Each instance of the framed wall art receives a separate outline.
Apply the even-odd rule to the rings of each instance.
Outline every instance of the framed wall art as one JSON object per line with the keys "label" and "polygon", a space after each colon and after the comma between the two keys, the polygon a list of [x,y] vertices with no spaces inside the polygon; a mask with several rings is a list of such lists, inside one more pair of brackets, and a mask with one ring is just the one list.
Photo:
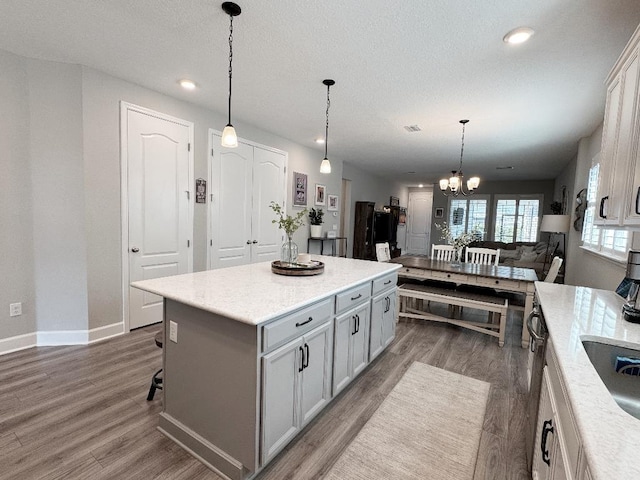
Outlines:
{"label": "framed wall art", "polygon": [[303,206],[303,207],[307,205],[307,175],[302,173],[297,172],[293,172],[293,205],[296,206]]}
{"label": "framed wall art", "polygon": [[400,205],[399,198],[397,197],[391,196],[389,205],[392,206],[398,206]]}
{"label": "framed wall art", "polygon": [[196,178],[196,203],[206,203],[206,185],[207,181],[202,178],[198,178],[197,180]]}
{"label": "framed wall art", "polygon": [[338,204],[339,198],[338,200],[338,195],[328,195],[327,199],[328,199],[327,209],[330,211],[337,211],[338,209]]}
{"label": "framed wall art", "polygon": [[[444,208],[438,207],[435,210],[435,218],[440,219],[444,217]],[[455,218],[455,215],[454,216]]]}
{"label": "framed wall art", "polygon": [[315,205],[323,206],[326,205],[326,194],[325,196],[326,189],[326,185],[316,184],[315,187],[315,202],[314,200]]}

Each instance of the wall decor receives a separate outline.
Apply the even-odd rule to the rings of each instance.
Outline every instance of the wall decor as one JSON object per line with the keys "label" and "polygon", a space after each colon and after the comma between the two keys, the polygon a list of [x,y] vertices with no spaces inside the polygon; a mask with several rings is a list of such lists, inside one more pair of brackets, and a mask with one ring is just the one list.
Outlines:
{"label": "wall decor", "polygon": [[328,195],[328,204],[327,209],[330,211],[337,211],[338,209],[338,195]]}
{"label": "wall decor", "polygon": [[207,181],[202,178],[198,178],[197,180],[196,178],[196,203],[206,203],[206,182]]}
{"label": "wall decor", "polygon": [[439,207],[435,209],[435,218],[442,219],[440,218],[444,218],[444,208]]}
{"label": "wall decor", "polygon": [[302,173],[297,172],[293,172],[293,206],[307,206],[307,175]]}
{"label": "wall decor", "polygon": [[397,197],[391,196],[390,199],[390,206],[399,206],[399,198]]}
{"label": "wall decor", "polygon": [[576,197],[575,204],[576,202],[575,213],[575,219],[573,223],[575,230],[579,232],[583,230],[584,217],[587,205],[587,201],[586,197],[587,193],[587,189],[583,187],[579,192]]}
{"label": "wall decor", "polygon": [[398,222],[398,224],[403,226],[406,225],[406,221],[407,209],[403,207],[400,207],[399,217]]}
{"label": "wall decor", "polygon": [[326,189],[326,185],[316,184],[315,187],[315,205],[319,205],[323,206],[326,205],[326,194],[325,196]]}

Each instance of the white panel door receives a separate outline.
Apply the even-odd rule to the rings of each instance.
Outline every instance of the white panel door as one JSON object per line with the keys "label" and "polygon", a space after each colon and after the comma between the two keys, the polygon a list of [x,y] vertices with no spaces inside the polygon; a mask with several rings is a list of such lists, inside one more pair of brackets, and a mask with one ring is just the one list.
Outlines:
{"label": "white panel door", "polygon": [[[190,245],[192,230],[189,205],[189,190],[190,184],[189,155],[190,126],[137,111],[128,108],[126,145],[128,176],[128,202],[129,278],[130,282],[186,273],[191,270]],[[162,321],[162,297],[130,287],[129,292],[129,328],[135,328]]]}
{"label": "white panel door", "polygon": [[[250,263],[253,237],[251,232],[252,202],[253,147],[239,142],[238,147],[233,149],[220,147],[214,148],[211,177],[211,207],[210,236],[211,240],[210,251],[210,268],[219,268]],[[214,136],[213,141],[215,145],[220,145],[220,136]]]}
{"label": "white panel door", "polygon": [[254,146],[253,193],[252,234],[253,247],[251,263],[276,260],[280,259],[280,250],[284,239],[282,231],[272,222],[276,217],[273,211],[269,206],[272,200],[284,206],[285,198],[285,154],[279,153]]}
{"label": "white panel door", "polygon": [[407,237],[407,254],[420,255],[427,255],[430,242],[431,218],[433,195],[433,191],[425,191],[423,192],[410,192],[408,206]]}

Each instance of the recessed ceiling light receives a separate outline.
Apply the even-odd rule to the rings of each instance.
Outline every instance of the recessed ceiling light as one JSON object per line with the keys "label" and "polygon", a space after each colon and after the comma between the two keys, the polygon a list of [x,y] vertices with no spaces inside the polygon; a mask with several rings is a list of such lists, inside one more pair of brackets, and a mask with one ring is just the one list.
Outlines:
{"label": "recessed ceiling light", "polygon": [[323,144],[325,143],[325,139],[323,138],[319,138],[315,139],[315,142],[319,144]]}
{"label": "recessed ceiling light", "polygon": [[503,42],[511,44],[518,44],[522,43],[526,41],[534,34],[534,30],[528,27],[519,27],[508,32],[503,38]]}
{"label": "recessed ceiling light", "polygon": [[417,185],[420,187],[418,188],[422,188],[425,186],[422,184]]}
{"label": "recessed ceiling light", "polygon": [[196,88],[196,84],[192,81],[190,80],[184,79],[179,82],[182,87],[187,90],[193,90]]}
{"label": "recessed ceiling light", "polygon": [[515,168],[512,166],[498,166],[497,165],[496,170],[511,170]]}

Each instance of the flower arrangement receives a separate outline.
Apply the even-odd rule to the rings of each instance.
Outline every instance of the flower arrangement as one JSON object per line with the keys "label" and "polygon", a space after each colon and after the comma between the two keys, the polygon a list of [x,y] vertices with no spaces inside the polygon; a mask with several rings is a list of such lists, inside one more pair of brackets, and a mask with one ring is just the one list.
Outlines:
{"label": "flower arrangement", "polygon": [[310,213],[309,211],[310,224],[313,225],[322,225],[324,212],[323,212],[322,208],[318,208],[317,211],[315,208],[311,208]]}
{"label": "flower arrangement", "polygon": [[454,247],[456,251],[458,251],[475,241],[481,240],[483,236],[483,232],[474,228],[471,232],[466,232],[457,237],[454,237],[449,226],[445,221],[442,225],[436,224],[436,228],[441,231],[441,238]]}
{"label": "flower arrangement", "polygon": [[294,233],[300,226],[304,225],[304,218],[308,210],[305,209],[299,212],[294,216],[287,215],[279,204],[271,200],[270,207],[279,217],[277,220],[272,220],[272,223],[277,223],[279,228],[285,231],[288,238],[291,238]]}

